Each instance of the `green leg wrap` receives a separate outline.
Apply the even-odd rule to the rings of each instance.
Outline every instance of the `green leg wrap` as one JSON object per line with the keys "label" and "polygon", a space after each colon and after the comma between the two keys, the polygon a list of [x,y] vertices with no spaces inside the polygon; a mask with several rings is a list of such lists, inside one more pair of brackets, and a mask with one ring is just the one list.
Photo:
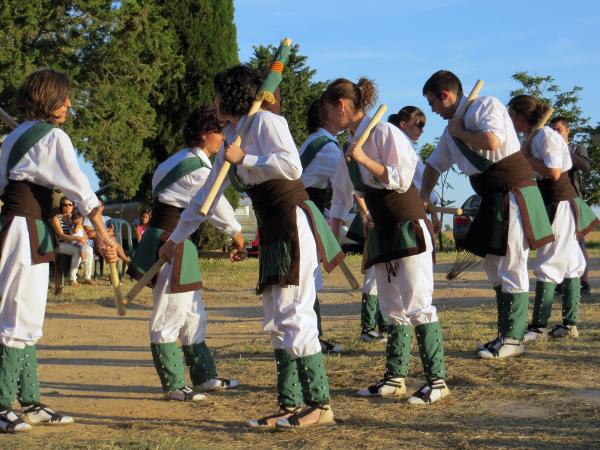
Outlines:
{"label": "green leg wrap", "polygon": [[274,349],[277,367],[277,398],[279,405],[287,407],[295,407],[303,403],[302,390],[298,372],[298,368],[296,360],[286,350],[280,349]]}
{"label": "green leg wrap", "polygon": [[319,339],[323,334],[320,307],[320,303],[318,297],[315,297],[315,300],[313,308],[316,314],[317,318],[317,325]]}
{"label": "green leg wrap", "polygon": [[24,349],[21,349],[0,345],[0,406],[9,407],[14,403],[17,393],[17,386],[22,366]]}
{"label": "green leg wrap", "polygon": [[501,286],[495,286],[494,289],[496,295],[497,313],[497,329],[499,333],[502,327],[502,318],[504,317],[503,312],[503,304]]}
{"label": "green leg wrap", "polygon": [[388,327],[388,340],[386,350],[386,370],[385,377],[400,377],[404,378],[408,375],[409,363],[412,340],[412,327],[409,325],[390,325]]}
{"label": "green leg wrap", "polygon": [[442,331],[438,321],[432,323],[422,324],[415,327],[416,336],[424,372],[429,382],[445,378],[445,369]]}
{"label": "green leg wrap", "polygon": [[364,293],[362,294],[361,313],[361,329],[363,332],[370,331],[375,329],[377,325],[378,299],[377,295],[369,295]]}
{"label": "green leg wrap", "polygon": [[510,293],[502,292],[503,304],[503,313],[504,317],[502,321],[501,332],[501,336],[521,340],[523,339],[527,327],[528,315],[528,304],[529,296],[528,292],[516,293]]}
{"label": "green leg wrap", "polygon": [[324,361],[323,354],[320,352],[313,355],[297,358],[296,361],[300,380],[302,387],[302,393],[305,404],[311,406],[321,405],[329,403],[329,384]]}
{"label": "green leg wrap", "polygon": [[532,327],[542,328],[546,328],[551,315],[552,305],[554,299],[556,284],[557,283],[537,281],[536,284],[534,304],[532,318]]}
{"label": "green leg wrap", "polygon": [[563,301],[562,305],[563,325],[575,325],[579,319],[579,306],[581,294],[580,289],[581,286],[580,277],[574,278],[565,278],[563,282]]}
{"label": "green leg wrap", "polygon": [[26,346],[23,355],[23,363],[20,375],[18,381],[18,399],[21,405],[26,406],[40,402],[40,387],[37,370],[37,361],[36,346]]}
{"label": "green leg wrap", "polygon": [[190,372],[190,377],[193,385],[198,385],[217,377],[217,372],[216,367],[211,353],[205,342],[203,342],[190,345],[184,345],[182,348],[186,364],[189,368]]}
{"label": "green leg wrap", "polygon": [[152,343],[151,348],[154,364],[160,379],[164,391],[167,392],[182,388],[186,385],[184,376],[183,363],[177,343],[162,343],[156,344]]}

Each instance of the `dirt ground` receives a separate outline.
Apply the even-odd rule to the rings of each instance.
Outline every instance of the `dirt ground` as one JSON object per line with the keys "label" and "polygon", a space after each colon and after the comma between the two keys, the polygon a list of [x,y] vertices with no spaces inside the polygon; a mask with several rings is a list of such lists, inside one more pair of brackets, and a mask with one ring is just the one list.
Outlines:
{"label": "dirt ground", "polygon": [[[60,297],[50,296],[44,336],[39,343],[40,374],[43,400],[56,410],[76,417],[76,425],[60,427],[38,427],[20,436],[0,435],[0,447],[9,448],[183,449],[188,448],[449,448],[500,447],[539,448],[598,448],[600,444],[600,325],[600,251],[592,259],[591,283],[594,294],[583,299],[579,339],[537,343],[528,347],[524,357],[502,361],[482,361],[475,358],[475,343],[493,337],[496,322],[492,293],[479,266],[462,280],[451,282],[442,279],[450,264],[437,264],[435,300],[446,340],[448,382],[453,394],[443,401],[427,407],[411,407],[403,401],[358,399],[353,392],[382,376],[384,361],[384,344],[366,344],[359,341],[360,292],[348,290],[339,270],[325,277],[325,291],[320,294],[326,337],[344,345],[347,350],[340,356],[326,357],[337,425],[329,428],[295,431],[258,432],[245,428],[244,421],[273,411],[276,406],[274,389],[275,371],[269,337],[261,333],[261,305],[251,288],[255,283],[256,260],[233,266],[221,261],[203,262],[204,296],[209,317],[208,344],[213,349],[221,376],[238,378],[242,384],[237,390],[210,394],[208,401],[193,404],[164,401],[149,349],[148,321],[151,311],[150,292],[147,288],[125,317],[117,317],[106,280],[98,287],[66,288]],[[414,345],[408,389],[416,389],[422,382],[422,371]],[[359,257],[349,257],[349,266],[359,275]],[[555,302],[552,321],[556,322],[560,315],[560,304]]]}

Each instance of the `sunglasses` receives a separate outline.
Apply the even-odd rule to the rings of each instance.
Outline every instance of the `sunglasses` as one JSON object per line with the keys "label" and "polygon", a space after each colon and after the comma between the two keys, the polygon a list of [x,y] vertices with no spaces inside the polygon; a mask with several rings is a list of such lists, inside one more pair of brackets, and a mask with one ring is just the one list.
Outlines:
{"label": "sunglasses", "polygon": [[422,130],[425,126],[425,122],[419,122],[414,125]]}
{"label": "sunglasses", "polygon": [[60,206],[62,207],[72,207],[75,205],[72,203],[65,203]]}

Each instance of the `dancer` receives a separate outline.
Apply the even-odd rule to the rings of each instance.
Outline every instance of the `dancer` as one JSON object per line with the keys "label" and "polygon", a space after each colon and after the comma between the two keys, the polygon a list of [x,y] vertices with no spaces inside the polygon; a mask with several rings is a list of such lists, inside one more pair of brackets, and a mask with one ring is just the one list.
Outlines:
{"label": "dancer", "polygon": [[[551,220],[555,240],[537,250],[534,266],[534,272],[537,277],[532,321],[524,337],[525,342],[540,339],[578,336],[576,324],[579,317],[580,285],[580,277],[585,269],[585,260],[576,238],[594,229],[599,223],[589,208],[577,195],[569,179],[568,172],[572,166],[569,150],[561,136],[549,127],[544,127],[531,136],[535,126],[547,110],[547,105],[528,95],[520,95],[511,99],[508,105],[510,115],[516,130],[530,137],[522,147],[522,151],[534,171]],[[548,333],[547,327],[550,316],[556,285],[563,282],[563,321]]]}
{"label": "dancer", "polygon": [[507,110],[496,98],[487,96],[476,98],[461,117],[454,117],[455,111],[468,99],[463,93],[461,81],[451,72],[442,70],[433,74],[426,82],[422,90],[433,112],[450,121],[434,151],[426,161],[421,196],[428,203],[430,194],[440,175],[455,164],[468,176],[474,189],[482,198],[481,206],[465,240],[464,248],[484,258],[484,268],[496,292],[498,337],[479,348],[478,355],[482,358],[506,358],[520,355],[525,350],[522,343],[527,325],[527,315],[529,280],[527,270],[528,250],[538,248],[554,239],[539,190],[533,179],[533,174],[520,149],[520,144]]}
{"label": "dancer", "polygon": [[[290,428],[334,424],[334,415],[329,403],[329,385],[318,335],[316,316],[313,307],[320,277],[318,265],[320,258],[326,270],[332,270],[343,254],[319,210],[309,200],[303,185],[299,180],[302,172],[299,156],[284,118],[267,111],[258,111],[240,148],[232,144],[217,155],[214,167],[204,187],[199,190],[183,213],[176,228],[161,249],[160,254],[169,257],[173,255],[175,246],[192,233],[204,219],[199,210],[225,159],[232,164],[229,180],[219,189],[218,199],[229,182],[248,192],[258,216],[260,243],[258,293],[262,295],[264,311],[264,331],[271,334],[277,366],[277,391],[280,408],[276,413],[248,422],[249,426],[257,428]],[[229,122],[234,132],[241,128],[241,119],[249,109],[261,81],[257,72],[248,66],[239,65],[217,74],[214,79],[218,117]],[[226,129],[226,137],[230,143],[232,136]],[[242,248],[238,243],[237,250],[242,252]]]}
{"label": "dancer", "polygon": [[405,379],[408,374],[412,332],[414,326],[426,380],[425,384],[408,399],[409,403],[422,405],[437,402],[451,393],[446,385],[442,333],[432,301],[433,285],[432,253],[433,249],[432,231],[417,191],[412,182],[417,162],[417,157],[406,135],[389,123],[380,123],[373,130],[361,149],[352,143],[371,120],[366,111],[373,106],[377,94],[373,82],[363,78],[357,84],[345,79],[338,79],[329,85],[322,97],[327,116],[341,129],[347,129],[351,133],[349,146],[345,154],[352,159],[348,164],[344,157],[339,161],[333,185],[334,192],[332,205],[333,229],[338,228],[345,212],[351,207],[353,190],[364,198],[375,225],[369,234],[367,244],[366,269],[374,265],[381,311],[389,321],[386,370],[382,380],[357,392],[358,396],[399,396],[406,392]]}
{"label": "dancer", "polygon": [[[108,263],[116,261],[116,254],[101,218],[98,201],[86,177],[80,170],[74,148],[68,136],[59,126],[65,123],[71,104],[69,98],[69,83],[66,75],[49,69],[41,69],[28,76],[19,90],[18,100],[26,121],[19,125],[4,141],[0,158],[0,188],[3,203],[0,220],[0,430],[9,433],[28,431],[33,424],[59,425],[73,423],[73,417],[59,414],[40,402],[40,387],[37,370],[36,342],[41,338],[47,296],[49,273],[49,262],[54,260],[54,248],[50,225],[52,201],[52,188],[59,188],[71,199],[82,213],[88,216],[96,228],[100,246]],[[16,398],[22,407],[20,413],[11,407]]]}
{"label": "dancer", "polygon": [[[218,377],[215,363],[205,340],[207,318],[200,290],[201,284],[196,245],[187,239],[179,242],[175,250],[175,259],[164,264],[151,286],[153,290],[153,311],[149,327],[153,360],[167,400],[198,401],[206,398],[201,392],[238,386],[238,381]],[[159,247],[166,241],[176,225],[181,212],[189,203],[194,194],[204,185],[212,167],[210,158],[216,154],[224,141],[223,130],[224,124],[217,119],[215,108],[201,107],[192,111],[182,132],[186,147],[173,155],[158,166],[152,180],[153,193],[156,199],[149,226],[144,232],[128,272],[133,277],[139,280],[157,258]],[[244,242],[239,224],[235,219],[233,210],[226,198],[221,197],[208,219],[210,223],[223,233],[231,237],[237,245],[243,248]],[[181,343],[184,359],[189,371],[193,388],[186,385],[183,363],[177,343],[178,337]]]}

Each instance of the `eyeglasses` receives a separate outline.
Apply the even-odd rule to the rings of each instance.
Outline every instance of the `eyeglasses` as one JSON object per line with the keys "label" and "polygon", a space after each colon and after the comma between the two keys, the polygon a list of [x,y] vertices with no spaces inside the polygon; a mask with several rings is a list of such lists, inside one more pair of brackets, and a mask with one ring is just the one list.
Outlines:
{"label": "eyeglasses", "polygon": [[64,203],[60,206],[63,207],[72,207],[75,205],[72,203]]}

